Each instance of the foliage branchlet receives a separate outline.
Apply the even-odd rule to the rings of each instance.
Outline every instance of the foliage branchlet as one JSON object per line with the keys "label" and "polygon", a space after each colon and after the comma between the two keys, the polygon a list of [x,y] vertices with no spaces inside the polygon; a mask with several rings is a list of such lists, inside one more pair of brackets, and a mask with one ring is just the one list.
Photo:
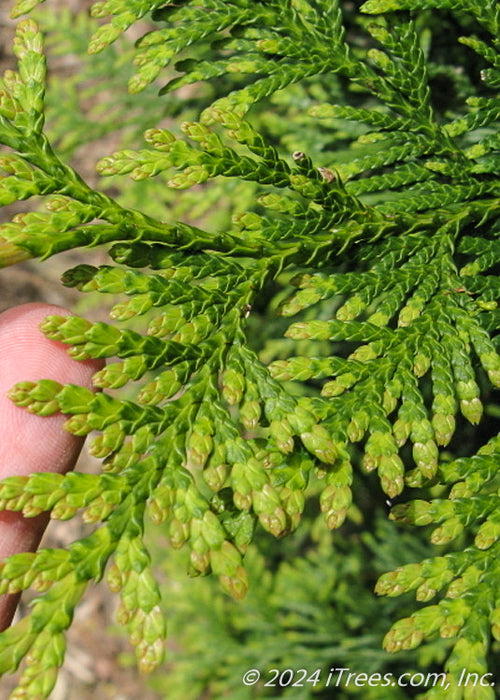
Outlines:
{"label": "foliage branchlet", "polygon": [[[431,541],[444,546],[459,538],[458,548],[381,576],[376,591],[391,597],[414,589],[419,602],[438,601],[397,622],[385,637],[388,650],[409,649],[438,636],[454,640],[445,666],[452,683],[463,666],[484,673],[491,637],[499,639],[498,553],[500,529],[496,468],[500,454],[497,434],[472,451],[458,441],[460,431],[480,442],[480,430],[500,382],[499,299],[500,109],[500,16],[496,2],[369,0],[356,12],[330,0],[207,0],[166,3],[161,0],[108,0],[94,4],[92,16],[106,19],[89,42],[91,55],[104,50],[140,18],[150,16],[157,26],[137,41],[130,92],[139,93],[174,64],[177,74],[160,89],[162,95],[202,81],[216,81],[220,93],[198,115],[171,131],[154,125],[146,131],[144,149],[125,148],[99,160],[98,173],[142,182],[157,178],[163,188],[199,192],[222,181],[245,180],[255,201],[226,228],[214,231],[183,221],[167,223],[89,186],[52,146],[44,128],[45,60],[41,33],[32,19],[20,21],[14,45],[19,67],[0,80],[1,205],[40,196],[46,209],[18,215],[0,227],[0,263],[4,265],[84,246],[108,246],[110,263],[102,266],[79,265],[63,274],[63,283],[82,291],[121,296],[110,311],[111,323],[91,322],[77,316],[47,318],[41,327],[47,337],[67,344],[74,359],[108,358],[110,363],[93,378],[99,393],[47,380],[20,383],[9,392],[13,402],[39,415],[66,414],[65,429],[76,435],[91,435],[90,452],[104,460],[102,474],[37,474],[0,483],[0,506],[32,517],[47,510],[53,518],[68,519],[80,511],[95,532],[65,549],[12,556],[0,566],[1,591],[41,590],[30,616],[0,636],[0,670],[10,673],[27,657],[19,692],[30,698],[47,697],[64,654],[64,633],[88,583],[103,578],[121,597],[119,620],[126,626],[142,669],[152,669],[162,661],[165,622],[159,608],[160,596],[143,539],[145,517],[166,525],[172,547],[189,547],[191,574],[215,573],[225,591],[240,599],[248,584],[243,558],[257,525],[279,538],[296,529],[312,486],[329,528],[339,527],[350,514],[354,474],[377,473],[383,493],[404,501],[393,508],[391,518],[413,525],[433,525]],[[259,125],[259,110],[273,99],[279,107],[293,94],[302,96],[304,135],[293,133],[294,151],[288,152]],[[260,355],[251,337],[252,319],[268,294],[280,288],[276,316],[284,333]],[[460,79],[443,60],[434,18],[459,9],[464,33],[451,48],[453,60],[468,67]],[[443,107],[436,90],[441,79],[454,91],[453,105]],[[142,383],[131,399],[107,393],[130,383]],[[14,17],[30,11],[37,3],[17,2]],[[411,488],[427,489],[428,498],[412,499]],[[328,101],[328,85],[338,98]]]}

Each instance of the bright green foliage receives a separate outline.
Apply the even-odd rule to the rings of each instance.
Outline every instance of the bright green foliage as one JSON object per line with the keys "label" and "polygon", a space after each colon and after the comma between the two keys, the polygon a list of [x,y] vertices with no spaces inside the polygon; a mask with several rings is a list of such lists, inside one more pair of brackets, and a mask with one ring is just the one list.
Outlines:
{"label": "bright green foliage", "polygon": [[[445,668],[453,686],[463,669],[484,674],[492,638],[499,639],[498,543],[500,528],[496,467],[500,451],[495,421],[485,418],[500,389],[499,310],[500,98],[500,9],[494,0],[415,2],[369,0],[358,10],[330,0],[190,0],[174,3],[151,0],[110,0],[94,4],[92,15],[111,18],[90,39],[90,54],[103,51],[137,20],[150,14],[157,27],[137,41],[130,92],[140,92],[173,63],[178,74],[161,88],[162,95],[201,81],[214,81],[213,99],[170,131],[160,125],[161,105],[145,133],[145,148],[125,148],[101,159],[97,169],[102,176],[128,176],[156,193],[194,189],[191,200],[230,192],[232,181],[246,181],[246,198],[232,225],[214,229],[188,220],[166,221],[89,186],[54,150],[44,130],[45,62],[40,31],[31,19],[19,23],[15,45],[19,72],[7,72],[0,84],[0,142],[8,148],[1,160],[0,205],[42,195],[46,210],[22,214],[0,227],[0,265],[84,246],[108,245],[109,265],[80,265],[64,273],[64,285],[120,297],[109,314],[114,323],[92,323],[76,316],[47,318],[41,328],[48,337],[68,344],[74,359],[113,358],[93,379],[100,394],[48,380],[18,383],[9,394],[16,403],[39,415],[67,414],[66,430],[91,437],[90,451],[104,460],[102,474],[34,475],[0,483],[1,506],[32,516],[49,509],[53,518],[71,518],[79,509],[96,530],[64,551],[12,556],[1,569],[4,590],[45,589],[29,617],[0,637],[0,669],[11,672],[29,652],[19,697],[47,697],[63,654],[63,634],[87,582],[103,578],[122,596],[119,617],[127,629],[142,668],[151,669],[161,661],[165,631],[158,590],[143,537],[145,517],[165,525],[172,547],[188,547],[191,574],[215,573],[225,591],[242,599],[249,585],[243,559],[257,525],[278,538],[296,530],[307,502],[316,499],[329,529],[339,527],[353,512],[353,480],[374,471],[389,498],[403,497],[390,516],[413,525],[434,525],[430,540],[454,548],[382,575],[376,591],[392,597],[413,589],[425,606],[396,623],[384,639],[387,650],[411,649],[438,636],[450,640]],[[493,698],[492,688],[456,689],[450,697]],[[263,308],[270,328],[254,337]],[[132,383],[125,399],[105,392]],[[18,3],[16,13],[30,10],[34,3]],[[284,123],[271,124],[274,109]],[[444,45],[442,21],[449,31]]]}
{"label": "bright green foliage", "polygon": [[[169,628],[177,646],[169,655],[169,668],[154,674],[150,683],[164,697],[170,696],[196,700],[202,697],[229,697],[241,700],[256,698],[358,698],[401,700],[408,697],[408,689],[391,685],[400,674],[425,672],[445,655],[449,642],[438,639],[416,658],[413,651],[392,655],[383,652],[381,644],[386,628],[386,619],[393,616],[396,605],[393,598],[378,599],[366,586],[364,579],[403,559],[408,562],[425,554],[425,549],[414,542],[408,533],[400,534],[387,520],[383,512],[377,510],[374,519],[374,532],[361,534],[354,528],[343,536],[338,530],[332,537],[321,515],[287,539],[287,558],[280,560],[280,546],[263,537],[251,545],[245,558],[250,584],[247,596],[243,601],[233,601],[220,593],[214,580],[197,580],[188,593],[179,576],[183,563],[180,555],[165,562],[166,580],[161,589],[169,605]],[[372,684],[338,683],[338,667],[364,672],[375,679]],[[252,668],[261,671],[261,682],[256,686],[245,687],[242,682],[245,672]],[[444,673],[436,685],[442,689],[448,682]],[[270,670],[277,669],[284,673],[281,678]],[[399,606],[399,614],[412,605]],[[286,668],[293,670],[292,681]],[[382,682],[375,683],[378,672]],[[273,566],[275,556],[279,562]]]}

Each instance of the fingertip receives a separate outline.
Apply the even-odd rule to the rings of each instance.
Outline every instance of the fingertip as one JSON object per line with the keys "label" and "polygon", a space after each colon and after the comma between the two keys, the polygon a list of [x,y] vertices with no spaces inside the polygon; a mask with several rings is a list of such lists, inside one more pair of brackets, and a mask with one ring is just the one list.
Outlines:
{"label": "fingertip", "polygon": [[3,374],[8,382],[11,376],[14,382],[28,379],[32,380],[44,378],[51,378],[62,383],[75,383],[92,388],[92,375],[105,364],[103,360],[74,360],[68,353],[68,345],[48,339],[39,328],[41,324],[48,315],[71,316],[69,309],[55,305],[36,302],[24,304],[7,310],[0,314],[0,345],[2,353]]}
{"label": "fingertip", "polygon": [[68,345],[45,338],[39,327],[48,314],[70,315],[66,309],[52,305],[38,303],[19,306],[0,314],[0,424],[7,439],[0,444],[0,478],[8,474],[24,474],[36,471],[65,471],[71,467],[82,445],[81,439],[63,430],[64,416],[58,414],[47,417],[40,417],[14,405],[7,397],[8,390],[19,381],[36,381],[47,377],[63,384],[70,383],[92,388],[92,376],[104,363],[100,360],[77,361],[67,354]]}
{"label": "fingertip", "polygon": [[[0,479],[15,475],[28,475],[35,472],[48,471],[64,473],[73,468],[83,443],[83,438],[72,435],[62,428],[67,417],[60,414],[44,417],[40,417],[14,405],[7,397],[7,391],[17,382],[24,380],[36,381],[45,378],[53,379],[61,383],[70,383],[92,388],[92,375],[105,364],[102,360],[76,361],[67,353],[68,346],[56,341],[49,340],[40,330],[40,325],[46,316],[51,314],[70,315],[68,310],[58,306],[40,303],[30,303],[10,309],[0,314],[0,429],[2,437],[0,444]],[[47,513],[27,520],[18,512],[0,511],[0,559],[20,551],[34,551],[38,545],[47,522]],[[10,623],[16,600],[11,596],[0,596],[0,630]]]}

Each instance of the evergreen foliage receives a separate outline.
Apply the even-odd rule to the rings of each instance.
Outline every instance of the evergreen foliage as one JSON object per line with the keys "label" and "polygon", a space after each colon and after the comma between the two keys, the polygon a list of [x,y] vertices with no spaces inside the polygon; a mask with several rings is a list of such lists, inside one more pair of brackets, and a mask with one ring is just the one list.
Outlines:
{"label": "evergreen foliage", "polygon": [[[44,130],[46,65],[41,31],[32,19],[20,20],[14,45],[19,70],[6,72],[0,83],[1,205],[41,196],[45,209],[18,215],[0,227],[0,265],[81,247],[107,246],[109,265],[79,265],[63,274],[64,285],[121,298],[111,309],[111,323],[92,323],[77,316],[49,316],[41,327],[47,337],[66,343],[75,359],[110,358],[108,365],[93,377],[99,393],[49,380],[19,383],[9,392],[14,403],[40,415],[67,414],[66,429],[76,435],[92,435],[90,451],[104,460],[102,473],[11,477],[0,483],[0,507],[32,516],[48,510],[53,518],[69,519],[79,511],[96,530],[67,548],[11,556],[0,566],[0,592],[40,591],[30,615],[0,636],[0,673],[10,673],[27,661],[15,698],[48,698],[64,655],[64,634],[88,583],[104,578],[121,599],[119,619],[129,632],[141,669],[153,670],[163,660],[165,621],[149,553],[143,539],[145,519],[165,524],[172,547],[187,547],[191,574],[215,573],[224,591],[243,599],[249,583],[243,559],[257,526],[280,538],[296,530],[307,502],[318,502],[328,529],[340,527],[355,511],[357,483],[376,471],[382,492],[396,500],[389,518],[411,526],[430,526],[430,540],[442,549],[380,575],[375,592],[390,597],[413,591],[419,604],[387,632],[383,646],[393,652],[446,640],[449,698],[493,698],[492,687],[469,689],[456,685],[462,669],[483,675],[500,634],[498,464],[500,443],[494,405],[500,388],[498,243],[500,191],[500,8],[495,0],[369,0],[359,8],[333,0],[107,0],[93,4],[92,16],[105,19],[88,42],[91,56],[107,51],[133,23],[148,16],[156,25],[137,42],[129,86],[139,110],[144,93],[145,148],[122,148],[98,162],[101,176],[129,176],[157,196],[168,187],[165,202],[174,212],[183,190],[195,188],[185,203],[207,196],[211,203],[245,180],[243,211],[235,211],[232,223],[212,228],[127,204],[127,188],[119,198],[86,184]],[[170,98],[171,91],[187,90],[189,118],[170,131],[159,123],[165,115],[182,116],[182,97]],[[212,92],[201,92],[198,108],[188,85],[213,80]],[[30,12],[39,2],[19,1],[12,16]],[[270,326],[254,336],[262,315]],[[151,98],[157,80],[165,97]],[[67,127],[55,117],[60,139]],[[425,698],[442,697],[436,687]]]}
{"label": "evergreen foliage", "polygon": [[[412,610],[413,602],[388,597],[377,599],[370,588],[376,576],[390,567],[423,558],[427,549],[410,534],[399,532],[381,509],[376,509],[369,521],[374,533],[366,532],[366,523],[331,533],[321,515],[312,520],[305,516],[305,522],[286,542],[286,558],[280,542],[260,536],[249,547],[245,557],[245,566],[249,573],[249,589],[244,601],[235,601],[223,595],[213,578],[194,581],[188,595],[181,578],[186,556],[182,550],[174,557],[165,558],[161,568],[167,573],[161,591],[168,604],[168,628],[175,645],[168,655],[168,666],[153,675],[149,684],[164,697],[170,696],[196,700],[202,697],[229,697],[242,700],[259,697],[314,698],[360,698],[401,700],[413,695],[408,679],[413,675],[416,681],[437,670],[449,651],[449,641],[439,639],[419,650],[389,654],[383,651],[382,640],[387,629],[387,620]],[[372,683],[337,680],[339,667],[374,677]],[[253,668],[261,670],[261,683],[256,687],[242,684],[245,671]],[[436,684],[442,690],[447,684],[444,672]],[[404,673],[403,687],[391,684]]]}

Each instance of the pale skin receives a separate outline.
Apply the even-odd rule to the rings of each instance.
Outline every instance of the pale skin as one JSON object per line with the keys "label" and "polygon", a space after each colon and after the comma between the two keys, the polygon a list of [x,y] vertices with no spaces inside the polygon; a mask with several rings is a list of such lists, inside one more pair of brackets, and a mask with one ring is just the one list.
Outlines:
{"label": "pale skin", "polygon": [[[73,468],[83,444],[83,439],[72,435],[62,428],[67,417],[60,414],[44,417],[40,417],[14,405],[6,396],[6,392],[18,381],[50,378],[62,383],[72,383],[92,388],[91,376],[103,365],[101,361],[75,361],[67,353],[68,345],[46,339],[39,329],[39,325],[48,314],[68,315],[68,311],[57,306],[33,302],[10,309],[0,315],[0,479],[14,475],[28,475],[34,472],[46,471],[64,473]],[[0,561],[6,556],[19,552],[36,550],[48,522],[48,514],[43,514],[33,518],[25,518],[19,513],[2,511],[0,515]],[[17,596],[5,595],[0,597],[0,630],[5,629],[11,622],[18,600]]]}

